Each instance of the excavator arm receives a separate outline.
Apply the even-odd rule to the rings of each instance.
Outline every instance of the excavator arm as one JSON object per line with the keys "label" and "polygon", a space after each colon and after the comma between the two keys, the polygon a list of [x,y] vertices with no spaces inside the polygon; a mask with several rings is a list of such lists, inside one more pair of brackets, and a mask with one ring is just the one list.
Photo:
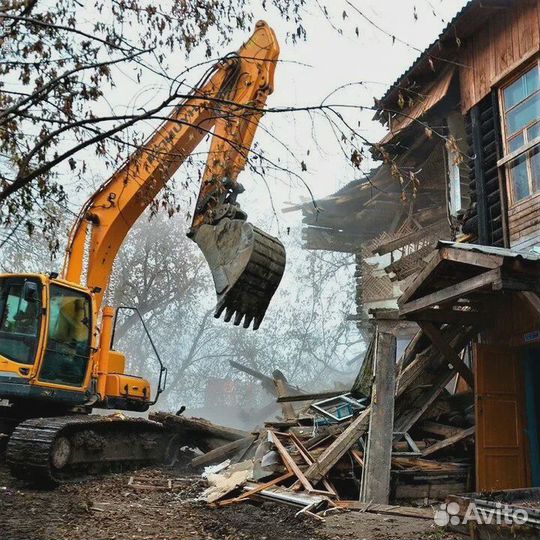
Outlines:
{"label": "excavator arm", "polygon": [[187,99],[176,107],[170,117],[85,204],[70,234],[62,277],[66,280],[84,285],[94,292],[96,316],[100,309],[110,278],[114,261],[124,239],[136,221],[198,144],[213,130],[211,146],[202,180],[189,235],[200,247],[210,266],[218,297],[216,317],[225,311],[225,321],[235,316],[234,323],[238,325],[244,318],[244,328],[253,321],[254,330],[258,328],[271,298],[278,286],[285,267],[285,252],[281,243],[248,223],[236,200],[237,196],[243,189],[236,179],[245,166],[254,135],[268,96],[272,91],[273,77],[279,49],[274,33],[265,22],[259,21],[251,37],[236,54],[230,55],[216,65],[210,78]]}

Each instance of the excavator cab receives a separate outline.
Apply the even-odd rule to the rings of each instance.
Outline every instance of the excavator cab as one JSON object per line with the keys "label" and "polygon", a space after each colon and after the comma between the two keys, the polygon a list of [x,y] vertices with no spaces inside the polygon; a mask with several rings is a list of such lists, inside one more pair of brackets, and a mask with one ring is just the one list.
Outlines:
{"label": "excavator cab", "polygon": [[56,387],[58,395],[74,406],[88,400],[85,394],[92,351],[92,299],[90,293],[81,287],[65,284],[40,274],[7,274],[0,276],[0,367],[3,375],[0,379],[1,395],[12,398],[38,398],[42,396],[44,387],[49,390]]}
{"label": "excavator cab", "polygon": [[[96,347],[95,343],[93,313],[93,294],[85,288],[45,274],[6,274],[0,276],[0,397],[21,404],[25,399],[33,402],[42,413],[47,413],[47,403],[54,403],[54,411],[62,407],[67,410],[77,407],[121,408],[142,411],[147,409],[151,403],[150,386],[146,379],[125,374],[125,359],[122,353],[111,350],[111,328],[114,318],[114,310],[106,307],[108,316],[103,317],[101,323],[101,334],[109,336]],[[92,376],[97,374],[93,383]]]}

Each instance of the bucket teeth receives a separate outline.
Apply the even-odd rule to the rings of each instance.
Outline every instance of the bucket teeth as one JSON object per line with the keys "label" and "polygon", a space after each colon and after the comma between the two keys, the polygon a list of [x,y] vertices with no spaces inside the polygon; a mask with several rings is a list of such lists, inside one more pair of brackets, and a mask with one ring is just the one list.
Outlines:
{"label": "bucket teeth", "polygon": [[201,226],[193,238],[203,252],[212,272],[217,295],[217,304],[214,316],[218,318],[225,312],[224,321],[229,322],[234,317],[233,324],[239,326],[244,318],[243,328],[248,328],[253,321],[253,330],[258,329],[263,319],[269,303],[281,280],[284,271],[286,258],[284,248],[280,241],[242,220],[232,220],[225,218],[215,226],[207,225]]}
{"label": "bucket teeth", "polygon": [[234,309],[231,307],[227,307],[224,319],[225,322],[229,322],[231,319],[234,313]]}

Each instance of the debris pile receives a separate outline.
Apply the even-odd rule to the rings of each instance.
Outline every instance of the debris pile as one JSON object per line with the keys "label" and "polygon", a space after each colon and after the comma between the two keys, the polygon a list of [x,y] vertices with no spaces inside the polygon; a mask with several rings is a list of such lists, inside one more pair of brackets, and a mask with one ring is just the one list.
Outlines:
{"label": "debris pile", "polygon": [[[152,419],[160,422],[177,434],[179,443],[197,447],[204,453],[193,458],[191,466],[198,469],[207,467],[205,475],[209,486],[205,496],[207,501],[216,506],[226,506],[250,500],[269,500],[296,506],[307,515],[319,515],[342,508],[382,512],[416,513],[419,509],[376,504],[362,497],[367,479],[365,473],[372,405],[369,397],[357,390],[365,371],[373,370],[373,351],[371,346],[360,374],[350,392],[334,391],[307,394],[301,389],[291,386],[281,372],[274,372],[274,378],[254,374],[266,385],[273,380],[282,414],[280,419],[265,422],[263,428],[251,433],[216,425],[207,421],[160,413],[153,414]],[[394,423],[391,453],[391,478],[388,502],[421,506],[443,499],[450,493],[466,493],[471,480],[472,446],[470,442],[473,435],[472,394],[469,390],[455,392],[448,389],[449,385],[464,386],[462,381],[420,332],[408,347],[399,363],[394,396]],[[449,338],[459,342],[465,338],[457,335]]]}

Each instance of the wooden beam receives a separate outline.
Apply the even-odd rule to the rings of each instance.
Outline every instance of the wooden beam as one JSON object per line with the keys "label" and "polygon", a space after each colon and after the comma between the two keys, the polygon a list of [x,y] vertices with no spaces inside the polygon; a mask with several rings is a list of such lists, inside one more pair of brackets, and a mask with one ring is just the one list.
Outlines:
{"label": "wooden beam", "polygon": [[349,393],[351,391],[344,389],[339,390],[324,392],[314,393],[308,394],[292,395],[282,396],[277,398],[278,403],[292,402],[307,401],[322,400],[327,399]]}
{"label": "wooden beam", "polygon": [[438,442],[427,448],[422,452],[422,456],[427,456],[439,451],[442,449],[452,445],[470,436],[474,435],[475,431],[475,426],[469,428],[461,430],[457,433],[448,438]]}
{"label": "wooden beam", "polygon": [[471,389],[474,389],[474,377],[471,370],[463,361],[459,355],[450,345],[446,340],[439,329],[431,322],[424,321],[419,323],[420,326],[425,334],[429,337],[433,344],[467,383]]}
{"label": "wooden beam", "polygon": [[238,451],[246,448],[256,440],[257,436],[255,435],[251,435],[247,437],[233,441],[195,458],[191,462],[191,467],[197,467],[222,461]]}
{"label": "wooden beam", "polygon": [[179,416],[164,412],[150,412],[149,419],[162,423],[167,428],[173,431],[186,434],[190,436],[211,437],[232,441],[248,437],[250,434],[249,432],[214,424],[204,419]]}
{"label": "wooden beam", "polygon": [[479,105],[477,104],[472,107],[470,111],[472,138],[473,152],[475,156],[474,163],[474,175],[476,188],[476,192],[478,228],[478,244],[489,245],[489,219],[487,195],[485,182],[484,149],[484,145],[482,139],[482,123],[480,109]]}
{"label": "wooden beam", "polygon": [[540,314],[540,295],[536,293],[528,292],[522,292],[524,293],[520,293],[525,300],[532,308],[532,309],[536,311],[539,316]]}
{"label": "wooden beam", "polygon": [[379,504],[388,504],[389,500],[393,431],[396,359],[396,337],[390,333],[383,332],[378,329],[375,353],[375,377],[372,394],[370,422],[364,469],[362,480],[361,501]]}
{"label": "wooden beam", "polygon": [[498,255],[486,254],[478,252],[455,248],[448,246],[440,249],[442,259],[456,262],[480,267],[488,269],[494,269],[502,266],[504,259],[502,256]]}
{"label": "wooden beam", "polygon": [[427,389],[419,396],[415,399],[413,404],[407,404],[406,408],[398,413],[398,409],[396,407],[396,414],[394,424],[394,428],[396,432],[404,432],[409,431],[414,424],[418,421],[431,405],[455,375],[455,370],[446,368],[440,370],[435,378],[431,387]]}
{"label": "wooden beam", "polygon": [[[287,390],[288,388],[288,384],[285,376],[280,370],[276,370],[273,372],[274,382],[278,399],[289,395]],[[286,420],[293,420],[297,418],[297,416],[293,406],[289,403],[285,402],[282,402],[281,405],[283,416]]]}
{"label": "wooden beam", "polygon": [[489,320],[488,314],[483,312],[478,312],[449,309],[427,309],[425,310],[411,313],[406,315],[407,319],[417,322],[424,321],[443,323],[449,323],[465,325],[469,326],[474,324],[478,324]]}
{"label": "wooden beam", "polygon": [[275,433],[269,430],[268,432],[270,435],[272,442],[278,451],[285,465],[289,471],[293,472],[298,479],[307,491],[311,491],[315,490],[313,486],[308,479],[307,479],[291,456],[289,454]]}
{"label": "wooden beam", "polygon": [[[400,371],[396,386],[396,395],[399,396],[405,392],[424,373],[429,372],[429,369],[434,369],[434,364],[441,355],[434,347],[424,347],[423,351],[418,351],[410,362]],[[460,331],[459,329],[452,327],[446,330],[445,334],[448,340],[454,343],[458,336]],[[422,336],[424,335],[422,331]]]}
{"label": "wooden beam", "polygon": [[415,242],[425,241],[429,234],[439,231],[445,227],[448,231],[448,224],[447,220],[442,220],[421,229],[404,235],[396,239],[387,242],[380,245],[374,252],[379,255],[384,255],[400,249]]}
{"label": "wooden beam", "polygon": [[437,251],[433,256],[428,262],[424,268],[414,279],[408,288],[404,292],[398,300],[398,304],[400,307],[408,302],[411,297],[416,293],[419,287],[423,284],[425,280],[433,271],[439,264],[442,260],[441,254]]}
{"label": "wooden beam", "polygon": [[[313,457],[294,432],[290,432],[289,436],[292,441],[297,448],[299,452],[302,456],[307,465],[311,465],[315,461]],[[337,492],[334,487],[327,479],[323,479],[322,481],[330,496],[338,497]]]}
{"label": "wooden beam", "polygon": [[461,430],[459,428],[443,424],[436,422],[426,420],[420,423],[418,427],[424,432],[440,436],[447,438],[452,436]]}
{"label": "wooden beam", "polygon": [[320,481],[332,468],[339,460],[357,441],[366,431],[369,423],[370,407],[368,407],[355,419],[351,423],[318,458],[304,473],[306,478],[314,483]]}
{"label": "wooden beam", "polygon": [[493,286],[494,290],[509,290],[523,292],[529,292],[537,294],[540,294],[540,280],[539,276],[520,275],[515,273],[512,273],[508,275],[502,275],[499,280],[496,281]]}
{"label": "wooden beam", "polygon": [[500,267],[483,273],[477,276],[473,277],[432,293],[420,298],[401,305],[400,310],[400,315],[404,315],[432,307],[436,305],[454,300],[476,291],[489,287],[491,288],[493,284],[501,280],[501,274]]}
{"label": "wooden beam", "polygon": [[432,520],[434,516],[434,511],[429,508],[420,508],[401,506],[396,505],[392,506],[383,504],[374,504],[350,500],[335,501],[336,506],[362,512],[367,512],[380,514],[401,516]]}
{"label": "wooden beam", "polygon": [[[240,363],[233,360],[229,361],[230,366],[249,375],[253,377],[261,382],[263,387],[270,393],[275,395],[275,388],[274,379],[270,376],[264,374],[253,368],[244,365]],[[288,393],[293,395],[297,395],[302,393],[301,389],[286,383]]]}

